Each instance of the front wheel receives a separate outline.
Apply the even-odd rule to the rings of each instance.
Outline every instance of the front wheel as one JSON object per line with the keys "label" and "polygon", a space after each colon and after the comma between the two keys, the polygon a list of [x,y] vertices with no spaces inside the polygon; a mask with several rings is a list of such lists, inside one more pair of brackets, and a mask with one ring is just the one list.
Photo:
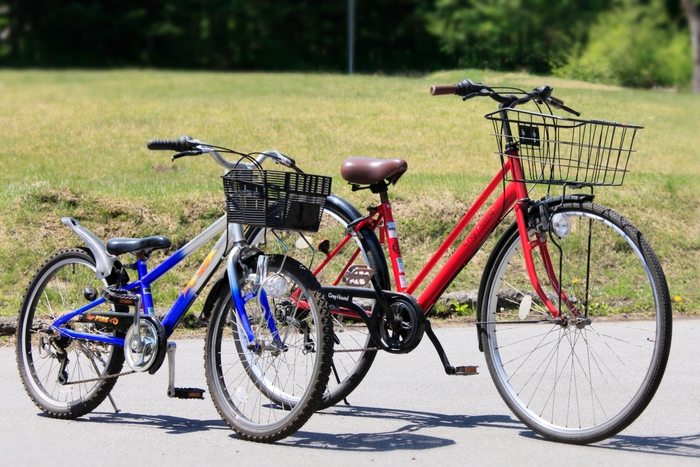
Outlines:
{"label": "front wheel", "polygon": [[[596,442],[616,434],[635,420],[650,402],[662,378],[670,350],[671,336],[671,303],[665,278],[658,260],[640,232],[625,219],[610,209],[590,203],[567,203],[555,209],[553,219],[557,234],[549,232],[547,244],[555,280],[547,278],[541,247],[533,251],[537,275],[547,296],[561,311],[558,320],[552,316],[535,293],[527,272],[518,230],[512,225],[491,255],[479,312],[481,338],[489,370],[499,392],[509,407],[520,420],[536,432],[552,440],[577,444]],[[559,282],[566,299],[561,299],[554,285]]]}
{"label": "front wheel", "polygon": [[[232,295],[228,287],[222,287],[213,309],[205,340],[205,374],[214,404],[225,422],[242,437],[257,442],[273,442],[295,433],[316,410],[329,378],[333,348],[333,331],[327,304],[321,293],[318,282],[308,269],[293,259],[275,255],[269,258],[268,277],[263,286],[266,293],[261,297],[247,284],[242,286],[241,295],[246,302],[245,311],[254,335],[254,341],[250,343],[233,305]],[[274,320],[278,336],[273,336],[268,319]],[[269,305],[269,314],[264,311],[265,300]]]}

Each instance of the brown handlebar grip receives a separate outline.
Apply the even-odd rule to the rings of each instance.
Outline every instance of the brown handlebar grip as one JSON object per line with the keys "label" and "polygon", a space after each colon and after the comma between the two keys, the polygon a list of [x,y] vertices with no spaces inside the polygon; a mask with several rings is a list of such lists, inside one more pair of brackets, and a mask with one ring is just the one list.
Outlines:
{"label": "brown handlebar grip", "polygon": [[430,92],[432,96],[449,95],[456,95],[456,85],[452,84],[450,85],[435,85],[430,88]]}

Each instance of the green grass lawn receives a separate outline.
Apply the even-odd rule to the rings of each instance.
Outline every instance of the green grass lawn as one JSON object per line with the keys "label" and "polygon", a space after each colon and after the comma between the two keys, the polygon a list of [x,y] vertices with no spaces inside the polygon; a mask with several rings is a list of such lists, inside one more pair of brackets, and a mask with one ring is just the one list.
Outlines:
{"label": "green grass lawn", "polygon": [[[620,211],[643,231],[662,260],[678,311],[700,312],[700,136],[700,95],[662,91],[640,91],[538,76],[469,70],[444,72],[418,78],[370,76],[134,71],[0,71],[0,265],[0,315],[16,315],[23,292],[35,270],[55,249],[80,244],[79,238],[60,222],[60,216],[71,215],[100,237],[167,234],[178,247],[220,215],[222,205],[221,168],[207,158],[186,158],[171,164],[168,152],[149,152],[144,145],[148,139],[186,135],[242,151],[277,149],[295,158],[306,171],[334,176],[334,191],[360,207],[370,204],[368,193],[351,193],[338,175],[341,160],[357,155],[385,158],[400,157],[409,161],[409,171],[391,192],[410,278],[498,167],[491,125],[482,115],[497,108],[491,99],[461,100],[455,97],[430,97],[429,85],[452,83],[467,77],[492,85],[515,85],[526,89],[550,83],[558,97],[581,112],[582,116],[645,125],[636,140],[630,175],[622,187],[597,190],[597,201]],[[169,276],[157,297],[170,298],[186,283],[198,258],[194,258]],[[486,253],[481,253],[463,273],[455,288],[477,288]]]}

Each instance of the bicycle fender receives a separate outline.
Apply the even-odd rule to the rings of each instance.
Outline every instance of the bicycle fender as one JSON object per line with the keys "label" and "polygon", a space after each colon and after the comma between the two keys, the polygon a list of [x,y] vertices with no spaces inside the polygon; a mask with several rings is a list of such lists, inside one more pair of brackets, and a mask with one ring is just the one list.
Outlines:
{"label": "bicycle fender", "polygon": [[546,199],[546,204],[551,207],[555,207],[558,205],[569,202],[576,202],[580,203],[587,202],[592,202],[596,196],[592,194],[578,193],[573,194],[569,194],[564,196],[558,196]]}
{"label": "bicycle fender", "polygon": [[[487,285],[487,272],[493,268],[500,251],[504,248],[504,244],[517,228],[517,223],[513,222],[500,237],[497,243],[491,252],[482,275],[478,292],[477,304],[477,320],[481,322],[482,318],[483,295]],[[563,196],[552,197],[545,200],[547,206],[556,207],[562,204],[571,202],[576,203],[592,202],[596,195],[577,193]],[[484,352],[482,340],[483,326],[477,324],[476,326],[479,351]]]}
{"label": "bicycle fender", "polygon": [[64,217],[60,220],[75,232],[85,243],[95,258],[96,264],[96,279],[103,279],[109,276],[112,272],[114,264],[119,258],[107,253],[105,244],[91,232],[79,224],[77,220],[71,217]]}
{"label": "bicycle fender", "polygon": [[334,194],[332,194],[326,197],[326,202],[334,205],[341,210],[345,211],[350,217],[357,218],[361,217],[361,212],[352,205],[347,201],[341,198]]}
{"label": "bicycle fender", "polygon": [[[375,232],[368,229],[363,229],[360,233],[364,238],[366,244],[365,248],[368,254],[372,255],[378,268],[383,269],[380,273],[380,282],[383,288],[390,289],[390,282],[389,267],[381,245],[377,237]],[[333,204],[337,209],[345,212],[347,216],[358,220],[363,215],[351,204],[347,201],[331,193],[326,199],[326,204]]]}

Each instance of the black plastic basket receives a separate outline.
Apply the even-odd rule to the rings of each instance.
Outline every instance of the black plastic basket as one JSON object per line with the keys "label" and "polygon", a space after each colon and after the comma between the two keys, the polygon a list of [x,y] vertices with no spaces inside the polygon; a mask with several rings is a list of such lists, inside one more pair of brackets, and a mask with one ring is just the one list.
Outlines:
{"label": "black plastic basket", "polygon": [[256,227],[295,230],[313,232],[318,231],[325,201],[331,190],[331,178],[323,176],[279,171],[255,169],[233,169],[223,176],[227,216],[228,222],[244,224]]}
{"label": "black plastic basket", "polygon": [[[532,112],[518,109],[505,109],[501,111],[489,113],[485,117],[493,122],[498,151],[504,163],[509,151],[517,146],[523,172],[523,182],[538,184],[593,186],[618,186],[623,183],[637,130],[644,127],[636,125],[596,120],[582,120]],[[508,137],[503,130],[504,118],[502,112],[506,112],[513,137]]]}

